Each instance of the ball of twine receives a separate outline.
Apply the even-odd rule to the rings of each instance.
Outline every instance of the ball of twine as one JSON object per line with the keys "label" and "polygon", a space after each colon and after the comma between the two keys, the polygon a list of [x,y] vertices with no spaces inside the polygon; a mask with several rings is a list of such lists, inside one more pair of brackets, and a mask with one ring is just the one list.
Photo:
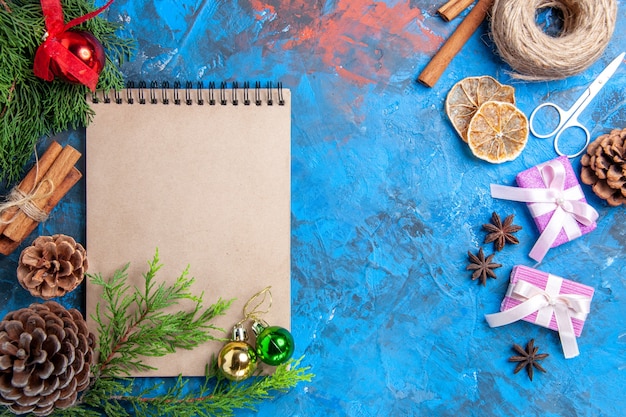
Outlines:
{"label": "ball of twine", "polygon": [[[501,57],[513,70],[512,77],[530,81],[562,79],[581,72],[586,69],[601,56],[613,33],[617,14],[617,0],[495,0],[492,10],[491,23],[491,35]],[[559,9],[563,16],[563,28],[555,38],[543,32],[536,22],[536,12],[545,8]]]}

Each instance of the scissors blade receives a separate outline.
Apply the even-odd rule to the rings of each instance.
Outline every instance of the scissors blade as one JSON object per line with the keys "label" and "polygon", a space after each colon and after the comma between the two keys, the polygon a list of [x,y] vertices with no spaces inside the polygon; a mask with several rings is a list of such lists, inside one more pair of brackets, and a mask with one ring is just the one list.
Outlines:
{"label": "scissors blade", "polygon": [[581,103],[576,103],[575,108],[584,108],[597,94],[613,75],[616,71],[626,56],[626,52],[623,52],[615,58],[598,76],[587,89],[587,94],[581,97],[585,97]]}

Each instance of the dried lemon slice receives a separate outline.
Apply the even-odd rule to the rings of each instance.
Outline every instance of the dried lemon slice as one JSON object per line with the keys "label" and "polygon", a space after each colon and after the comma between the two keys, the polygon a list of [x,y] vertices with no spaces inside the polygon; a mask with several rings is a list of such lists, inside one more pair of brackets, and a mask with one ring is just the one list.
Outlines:
{"label": "dried lemon slice", "polygon": [[479,158],[494,163],[500,163],[513,160],[519,156],[526,145],[528,138],[528,121],[524,113],[519,110],[516,106],[510,103],[494,101],[488,101],[479,107],[469,124],[467,134],[469,147],[473,154]]}
{"label": "dried lemon slice", "polygon": [[467,129],[472,118],[480,106],[487,101],[492,101],[507,102],[515,105],[514,88],[510,86],[501,84],[493,78],[489,76],[482,76],[478,77],[468,77],[456,83],[449,92],[446,99],[446,113],[451,121],[455,129],[464,141],[467,142]]}

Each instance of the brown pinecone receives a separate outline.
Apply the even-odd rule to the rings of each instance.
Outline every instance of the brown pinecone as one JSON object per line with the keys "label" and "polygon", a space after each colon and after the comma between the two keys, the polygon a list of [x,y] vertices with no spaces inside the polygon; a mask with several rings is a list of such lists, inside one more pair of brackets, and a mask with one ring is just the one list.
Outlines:
{"label": "brown pinecone", "polygon": [[76,403],[78,393],[86,389],[90,382],[91,373],[90,368],[95,362],[94,350],[95,338],[88,330],[84,319],[79,311],[75,309],[66,310],[63,306],[53,301],[47,301],[42,304],[34,303],[28,307],[8,313],[0,323],[0,404],[5,405],[16,414],[31,413],[45,417],[57,408],[62,409],[70,407]]}
{"label": "brown pinecone", "polygon": [[626,128],[622,129],[614,129],[608,134],[601,135],[588,146],[587,151],[581,159],[581,179],[583,183],[591,185],[593,192],[601,198],[606,200],[609,205],[614,206],[618,206],[626,203]]}
{"label": "brown pinecone", "polygon": [[62,296],[76,288],[83,281],[88,265],[85,248],[69,236],[59,234],[51,236],[41,236],[34,240],[31,246],[25,248],[20,255],[17,273],[18,280],[23,287],[29,291],[32,295],[46,299]]}

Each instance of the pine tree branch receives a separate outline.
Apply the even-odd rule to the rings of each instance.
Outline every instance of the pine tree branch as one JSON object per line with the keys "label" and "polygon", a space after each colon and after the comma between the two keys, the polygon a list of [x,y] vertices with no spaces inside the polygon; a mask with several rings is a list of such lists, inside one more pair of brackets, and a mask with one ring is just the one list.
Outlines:
{"label": "pine tree branch", "polygon": [[139,316],[137,323],[131,323],[124,334],[117,342],[113,347],[110,352],[106,359],[99,364],[99,372],[104,373],[111,362],[115,356],[120,350],[124,344],[128,342],[128,339],[130,335],[136,328],[138,324],[146,318],[144,313],[140,318]]}
{"label": "pine tree branch", "polygon": [[[104,309],[98,304],[94,318],[98,325],[99,335],[100,360],[98,373],[104,377],[116,377],[130,374],[130,370],[145,370],[154,369],[140,361],[142,356],[162,356],[174,352],[178,349],[192,349],[209,340],[222,340],[212,335],[213,331],[225,331],[211,324],[211,320],[227,311],[232,301],[219,300],[207,308],[202,307],[202,296],[198,297],[191,294],[190,289],[195,279],[188,277],[188,269],[184,270],[172,285],[161,283],[157,285],[155,278],[161,267],[157,250],[144,276],[144,285],[142,289],[132,288],[127,284],[127,264],[123,269],[116,271],[107,282],[99,275],[90,276],[92,283],[103,287]],[[162,310],[184,300],[194,302],[192,310],[166,314]]]}
{"label": "pine tree branch", "polygon": [[187,380],[181,377],[177,379],[175,386],[169,389],[164,395],[150,396],[150,390],[138,395],[113,395],[110,400],[131,404],[137,415],[152,416],[162,416],[169,415],[178,417],[199,415],[232,416],[236,409],[246,409],[255,410],[258,403],[272,397],[275,392],[286,392],[301,382],[310,382],[313,376],[309,371],[309,367],[300,367],[301,358],[279,366],[272,375],[255,377],[253,380],[235,383],[230,382],[220,377],[214,378],[208,374],[204,384],[200,389],[193,392],[185,392]]}
{"label": "pine tree branch", "polygon": [[[0,63],[0,155],[0,185],[10,186],[21,178],[24,168],[32,156],[34,147],[42,137],[69,129],[89,125],[94,112],[84,98],[89,91],[87,87],[58,80],[49,82],[36,77],[33,72],[34,55],[46,30],[40,0],[0,0],[0,49],[2,56]],[[107,63],[100,75],[98,88],[106,90],[123,88],[124,82],[119,66],[130,57],[134,48],[134,40],[120,38],[115,34],[120,25],[97,16],[80,25],[77,29],[86,30],[100,40],[107,52]],[[66,21],[83,15],[95,9],[92,0],[61,0]]]}

